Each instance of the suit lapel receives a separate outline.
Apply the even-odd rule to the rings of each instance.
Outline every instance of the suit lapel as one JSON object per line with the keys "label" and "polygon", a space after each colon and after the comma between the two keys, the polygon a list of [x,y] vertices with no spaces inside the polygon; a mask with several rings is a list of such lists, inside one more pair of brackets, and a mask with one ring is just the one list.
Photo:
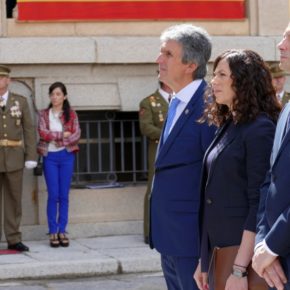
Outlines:
{"label": "suit lapel", "polygon": [[216,164],[216,162],[221,154],[234,140],[239,134],[242,127],[242,125],[238,125],[233,128],[228,127],[232,124],[232,120],[228,120],[220,130],[218,131],[216,136],[211,144],[205,154],[203,165],[204,166],[206,166],[206,161],[209,154],[215,146],[216,150],[213,157],[211,161],[212,161],[210,168],[210,172],[208,174],[208,183],[214,171],[214,168]]}
{"label": "suit lapel", "polygon": [[283,151],[290,140],[290,131],[289,129],[283,140],[282,139],[282,143],[279,150],[275,160],[273,166],[275,165],[280,156],[282,151]]}
{"label": "suit lapel", "polygon": [[163,132],[166,125],[166,121],[164,124],[163,128],[160,142],[162,145],[159,146],[159,149],[157,159],[161,158],[165,155],[172,144],[176,139],[179,133],[182,129],[188,119],[194,112],[194,108],[200,97],[203,95],[206,84],[206,83],[207,82],[203,81],[202,82],[197,90],[187,105],[175,124],[167,138],[166,142],[163,144]]}

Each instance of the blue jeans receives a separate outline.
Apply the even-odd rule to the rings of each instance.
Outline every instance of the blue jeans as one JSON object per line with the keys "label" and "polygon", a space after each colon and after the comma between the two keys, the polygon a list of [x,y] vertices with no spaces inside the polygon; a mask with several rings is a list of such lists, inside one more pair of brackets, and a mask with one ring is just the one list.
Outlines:
{"label": "blue jeans", "polygon": [[49,231],[50,234],[61,233],[65,233],[68,222],[69,193],[74,165],[75,153],[70,153],[66,149],[56,152],[48,152],[47,156],[43,158],[43,165],[44,175],[46,182],[48,194],[47,207],[47,216]]}

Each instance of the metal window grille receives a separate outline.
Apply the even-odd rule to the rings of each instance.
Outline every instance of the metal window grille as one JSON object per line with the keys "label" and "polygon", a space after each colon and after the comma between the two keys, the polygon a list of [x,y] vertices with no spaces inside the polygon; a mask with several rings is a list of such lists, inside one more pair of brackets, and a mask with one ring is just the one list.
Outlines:
{"label": "metal window grille", "polygon": [[132,183],[132,184],[143,183],[147,178],[147,138],[142,136],[139,130],[138,116],[138,112],[111,112],[113,111],[99,112],[78,112],[82,133],[80,143],[80,151],[76,157],[75,170],[73,178],[73,186],[84,186],[97,184]]}

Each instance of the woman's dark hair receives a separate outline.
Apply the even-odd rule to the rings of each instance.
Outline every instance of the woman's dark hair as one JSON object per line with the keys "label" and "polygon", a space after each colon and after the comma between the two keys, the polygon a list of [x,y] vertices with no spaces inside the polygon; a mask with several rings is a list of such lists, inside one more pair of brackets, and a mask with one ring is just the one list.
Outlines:
{"label": "woman's dark hair", "polygon": [[[61,82],[56,82],[52,84],[51,84],[49,88],[49,96],[56,88],[60,88],[64,95],[65,96],[67,96],[67,90],[65,85]],[[63,107],[62,108],[64,116],[65,122],[66,124],[70,119],[70,104],[67,98],[66,98],[63,103]],[[53,107],[52,106],[51,102],[48,107],[49,108]]]}
{"label": "woman's dark hair", "polygon": [[253,120],[261,113],[265,113],[275,122],[277,121],[281,108],[281,106],[276,96],[275,90],[273,86],[270,72],[262,57],[252,50],[242,50],[232,49],[224,52],[217,57],[213,66],[214,72],[219,62],[224,59],[228,62],[231,73],[232,83],[232,88],[235,92],[235,96],[233,102],[233,106],[231,110],[225,105],[219,104],[215,101],[215,97],[210,88],[205,95],[205,102],[206,106],[202,120],[206,120],[210,123],[220,126],[230,117],[232,117],[235,123],[244,123]]}

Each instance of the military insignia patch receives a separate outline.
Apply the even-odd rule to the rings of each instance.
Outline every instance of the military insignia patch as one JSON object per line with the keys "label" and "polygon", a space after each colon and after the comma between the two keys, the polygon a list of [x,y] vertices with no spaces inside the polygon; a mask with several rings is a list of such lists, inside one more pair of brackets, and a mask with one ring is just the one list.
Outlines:
{"label": "military insignia patch", "polygon": [[19,102],[17,101],[16,100],[14,104],[10,109],[10,113],[12,117],[14,117],[18,118],[22,116],[22,111],[21,113]]}

